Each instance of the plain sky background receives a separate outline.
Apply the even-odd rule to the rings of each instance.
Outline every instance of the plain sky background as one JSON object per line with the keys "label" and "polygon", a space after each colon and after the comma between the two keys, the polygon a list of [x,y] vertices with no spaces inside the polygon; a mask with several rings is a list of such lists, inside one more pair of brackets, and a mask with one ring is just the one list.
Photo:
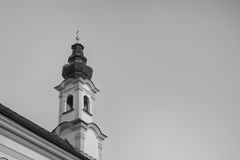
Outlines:
{"label": "plain sky background", "polygon": [[0,102],[15,111],[50,131],[57,127],[58,113],[58,92],[53,88],[62,82],[61,70],[71,52],[70,46],[75,42],[75,33],[79,28],[80,34],[80,41],[85,47],[84,53],[88,60],[88,65],[94,69],[92,80],[101,91],[97,96],[95,105],[94,120],[109,137],[104,141],[103,152],[104,160],[143,160],[147,159],[164,160],[240,160],[240,154],[240,58],[240,1],[214,1],[210,0],[194,1],[140,1],[135,0],[103,1],[86,0],[24,1],[0,0]]}

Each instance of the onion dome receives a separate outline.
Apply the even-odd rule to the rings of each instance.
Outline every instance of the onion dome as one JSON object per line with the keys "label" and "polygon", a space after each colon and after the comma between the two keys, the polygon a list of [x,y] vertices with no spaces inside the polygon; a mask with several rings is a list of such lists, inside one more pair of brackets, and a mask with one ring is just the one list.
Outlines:
{"label": "onion dome", "polygon": [[69,64],[64,65],[62,69],[62,75],[64,79],[71,78],[76,78],[80,77],[84,79],[88,79],[91,80],[93,71],[92,68],[86,65],[87,59],[84,55],[83,52],[84,47],[83,45],[79,43],[75,43],[71,48],[72,50],[72,54],[69,56],[68,61]]}

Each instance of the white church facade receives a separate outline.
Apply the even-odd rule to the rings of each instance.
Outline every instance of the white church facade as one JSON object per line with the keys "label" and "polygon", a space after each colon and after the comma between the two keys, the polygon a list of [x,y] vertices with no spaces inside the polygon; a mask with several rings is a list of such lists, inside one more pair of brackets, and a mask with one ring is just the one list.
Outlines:
{"label": "white church facade", "polygon": [[86,65],[88,59],[84,56],[83,51],[84,47],[79,43],[72,45],[72,53],[68,59],[68,64],[64,65],[62,71],[62,75],[64,79],[55,89],[59,92],[59,114],[57,127],[51,132],[46,130],[34,123],[13,111],[0,103],[0,159],[9,160],[68,160],[102,160],[102,147],[103,140],[107,137],[93,121],[95,94],[99,91],[91,80],[93,71],[92,68]]}

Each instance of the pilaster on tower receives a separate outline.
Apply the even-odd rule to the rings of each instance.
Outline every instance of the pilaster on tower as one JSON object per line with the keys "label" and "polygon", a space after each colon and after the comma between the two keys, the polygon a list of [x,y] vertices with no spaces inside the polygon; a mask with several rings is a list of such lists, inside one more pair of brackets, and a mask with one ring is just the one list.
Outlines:
{"label": "pilaster on tower", "polygon": [[59,115],[58,126],[54,131],[59,137],[63,139],[67,139],[71,145],[80,150],[99,160],[103,159],[102,158],[102,142],[107,136],[102,133],[100,129],[93,121],[94,109],[93,104],[95,100],[95,94],[99,91],[91,80],[93,71],[92,67],[86,66],[87,60],[83,52],[84,46],[78,42],[71,46],[72,52],[68,59],[68,64],[65,64],[62,69],[62,75],[64,79],[62,83],[54,88],[59,92]]}

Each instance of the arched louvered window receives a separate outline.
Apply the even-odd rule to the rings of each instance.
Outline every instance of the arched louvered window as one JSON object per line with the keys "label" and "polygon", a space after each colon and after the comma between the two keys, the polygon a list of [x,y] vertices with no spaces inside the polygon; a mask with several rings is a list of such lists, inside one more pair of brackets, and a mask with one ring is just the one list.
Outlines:
{"label": "arched louvered window", "polygon": [[90,112],[90,103],[89,98],[85,95],[83,99],[84,101],[84,110],[88,112],[89,114]]}
{"label": "arched louvered window", "polygon": [[67,99],[65,112],[72,110],[73,110],[73,95],[68,95]]}

